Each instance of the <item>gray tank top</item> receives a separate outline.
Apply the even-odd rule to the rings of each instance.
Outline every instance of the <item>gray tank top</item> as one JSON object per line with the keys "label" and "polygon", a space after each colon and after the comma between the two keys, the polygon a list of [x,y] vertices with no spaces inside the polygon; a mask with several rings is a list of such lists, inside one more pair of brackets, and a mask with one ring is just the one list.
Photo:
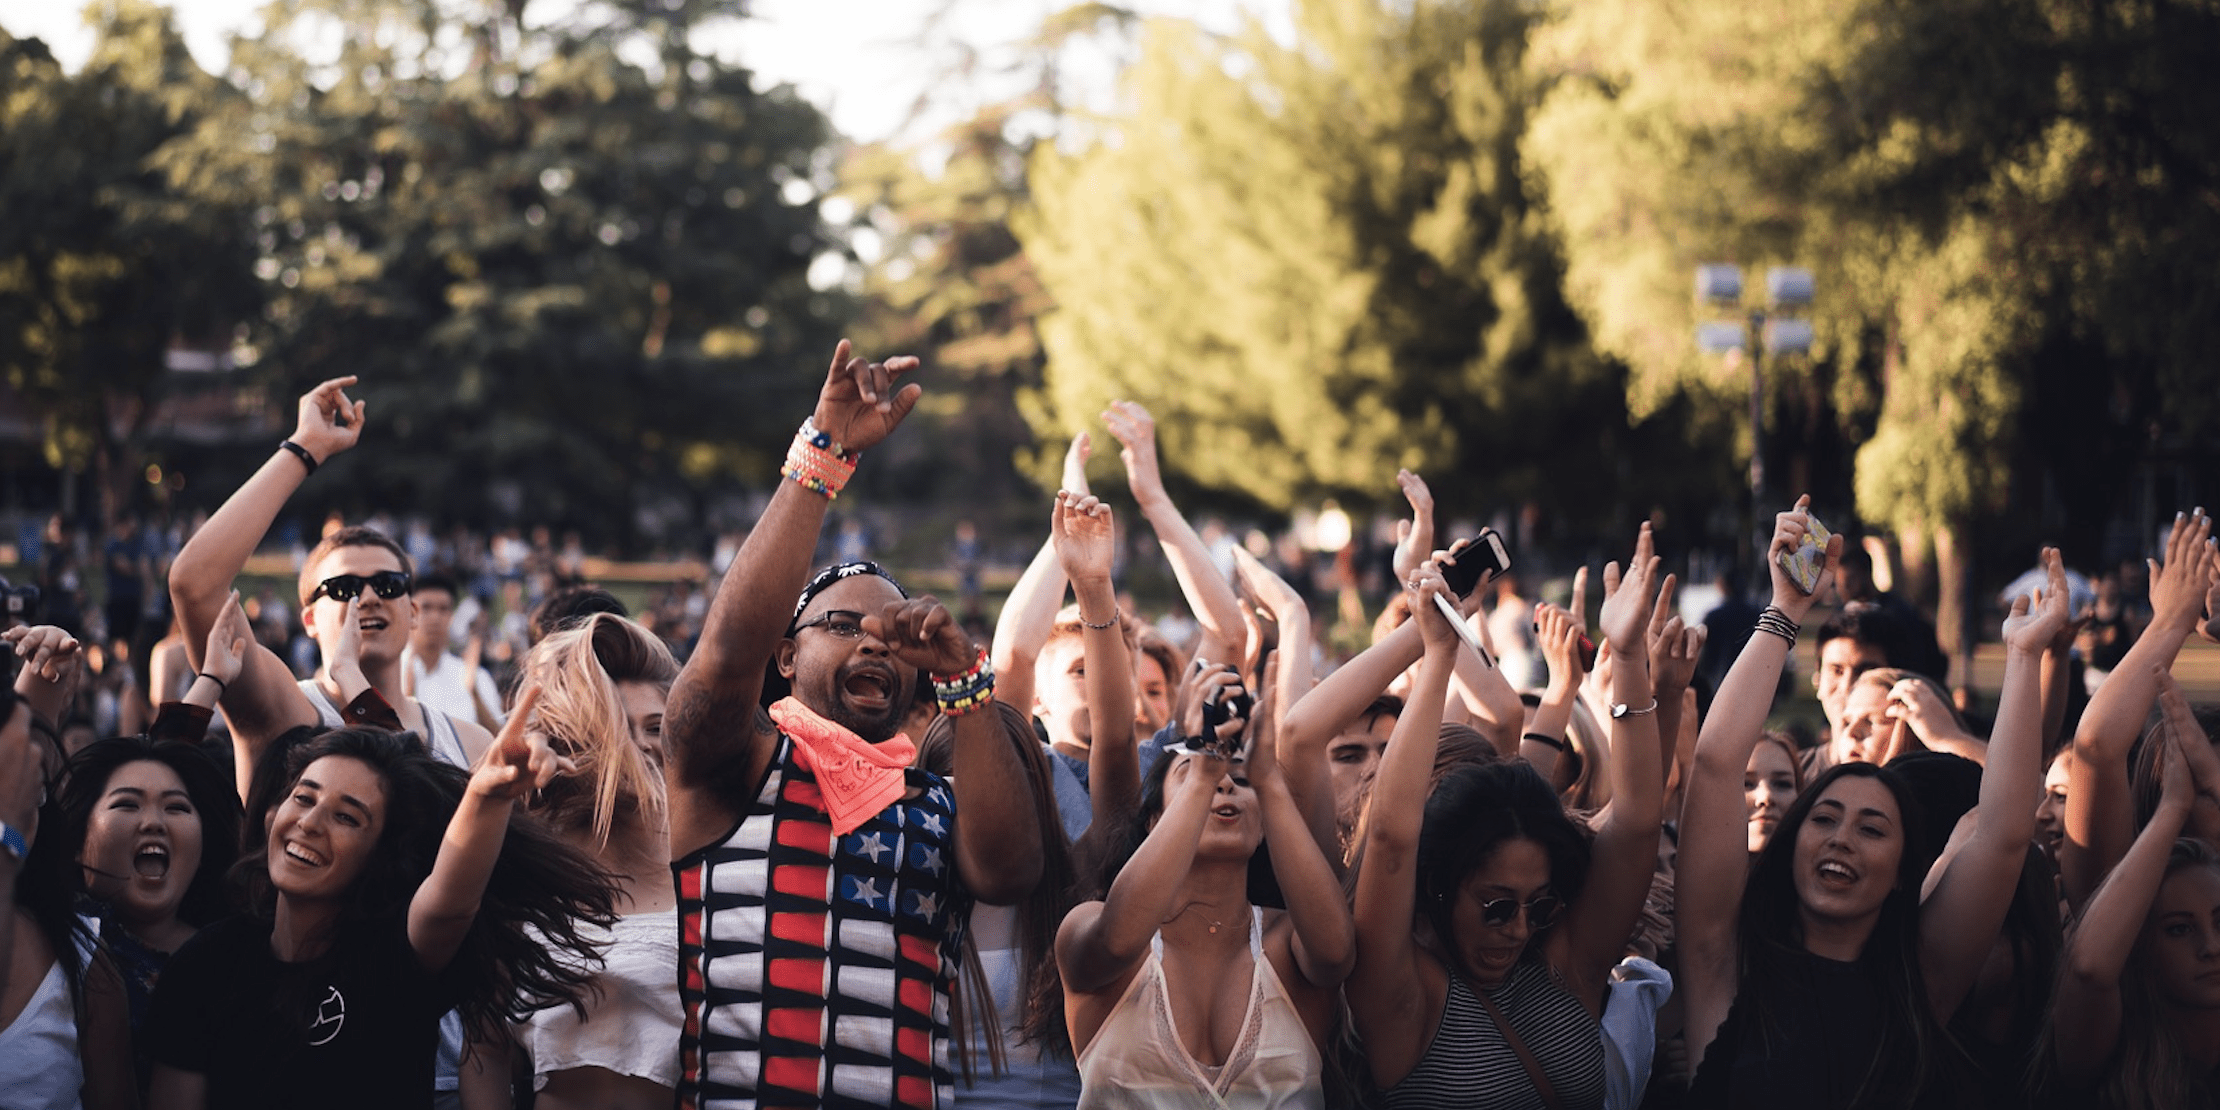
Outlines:
{"label": "gray tank top", "polygon": [[[447,714],[417,701],[417,705],[424,718],[428,735],[423,738],[430,751],[441,760],[468,770],[470,761],[462,746],[453,720]],[[317,712],[321,726],[327,728],[346,727],[346,722],[340,709],[314,679],[300,680],[297,684]]]}

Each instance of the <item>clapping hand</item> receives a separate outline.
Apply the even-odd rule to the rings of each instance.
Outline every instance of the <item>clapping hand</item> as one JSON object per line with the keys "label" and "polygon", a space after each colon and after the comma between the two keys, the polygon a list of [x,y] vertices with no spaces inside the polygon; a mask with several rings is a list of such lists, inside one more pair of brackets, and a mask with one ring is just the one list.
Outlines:
{"label": "clapping hand", "polygon": [[1111,579],[1115,554],[1115,530],[1112,509],[1094,497],[1068,490],[1058,491],[1052,515],[1052,543],[1066,577],[1075,582],[1107,582]]}
{"label": "clapping hand", "polygon": [[1433,511],[1434,506],[1429,486],[1420,476],[1406,469],[1397,472],[1397,482],[1412,510],[1412,520],[1397,522],[1393,566],[1398,579],[1408,580],[1412,573],[1433,549],[1435,529]]}

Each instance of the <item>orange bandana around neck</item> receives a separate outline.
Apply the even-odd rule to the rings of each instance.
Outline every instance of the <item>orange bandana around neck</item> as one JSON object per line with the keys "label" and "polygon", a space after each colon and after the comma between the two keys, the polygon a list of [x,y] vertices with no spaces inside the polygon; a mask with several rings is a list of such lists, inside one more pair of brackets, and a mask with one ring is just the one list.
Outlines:
{"label": "orange bandana around neck", "polygon": [[767,711],[779,728],[794,742],[796,761],[814,774],[836,836],[845,836],[907,793],[905,771],[916,754],[915,743],[901,733],[880,744],[870,744],[845,727],[819,715],[790,695],[773,704]]}

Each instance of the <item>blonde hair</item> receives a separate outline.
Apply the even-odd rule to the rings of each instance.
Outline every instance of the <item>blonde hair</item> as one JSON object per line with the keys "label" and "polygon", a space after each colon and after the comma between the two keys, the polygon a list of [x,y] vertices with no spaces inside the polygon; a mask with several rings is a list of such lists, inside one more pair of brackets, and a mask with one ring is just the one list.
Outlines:
{"label": "blonde hair", "polygon": [[590,824],[597,845],[606,846],[619,806],[660,814],[665,803],[662,777],[636,744],[619,688],[623,682],[647,682],[667,692],[679,672],[675,659],[660,638],[631,619],[598,612],[583,623],[548,635],[530,651],[525,664],[526,679],[541,688],[536,710],[537,727],[548,736],[551,747],[577,764],[577,772],[557,779],[544,790],[535,809],[559,828],[574,829]]}

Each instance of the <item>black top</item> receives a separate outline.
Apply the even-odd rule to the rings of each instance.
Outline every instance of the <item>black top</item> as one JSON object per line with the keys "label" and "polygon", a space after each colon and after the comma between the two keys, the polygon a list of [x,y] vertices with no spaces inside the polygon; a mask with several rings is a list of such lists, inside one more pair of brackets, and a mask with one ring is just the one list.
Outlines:
{"label": "black top", "polygon": [[[1910,1078],[1875,1065],[1885,1019],[1877,969],[1860,962],[1838,962],[1800,951],[1791,953],[1783,983],[1758,984],[1745,980],[1693,1080],[1689,1104],[1730,1110],[1777,1110],[1782,1107],[1829,1108],[1904,1106],[1901,1084]],[[1755,992],[1766,990],[1771,1011],[1762,1029],[1755,1012]],[[1867,1097],[1853,1102],[1863,1085]]]}
{"label": "black top", "polygon": [[156,1063],[206,1076],[208,1106],[254,1110],[300,1107],[368,1108],[430,1107],[433,1096],[433,1066],[441,1016],[455,1001],[443,979],[424,970],[407,944],[404,920],[377,942],[317,964],[288,964],[277,959],[271,948],[272,924],[242,915],[203,929],[171,958],[158,983],[145,1030],[148,1053]]}

